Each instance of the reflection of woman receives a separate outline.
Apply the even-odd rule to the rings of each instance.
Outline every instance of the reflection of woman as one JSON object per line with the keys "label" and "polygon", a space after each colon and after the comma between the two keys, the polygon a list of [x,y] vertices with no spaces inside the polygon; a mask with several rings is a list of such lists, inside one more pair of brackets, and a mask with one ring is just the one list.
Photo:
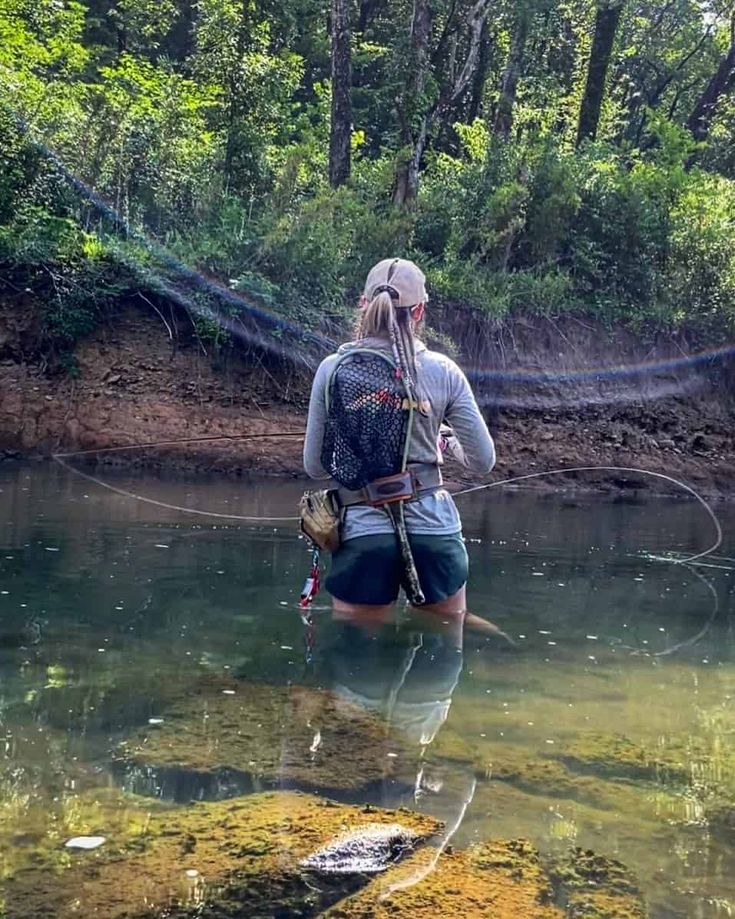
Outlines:
{"label": "reflection of woman", "polygon": [[416,611],[397,624],[393,615],[381,621],[370,615],[337,616],[337,632],[324,651],[322,672],[335,696],[376,716],[387,725],[386,755],[398,758],[386,761],[386,773],[381,789],[381,805],[391,807],[405,802],[406,793],[411,796],[412,805],[442,820],[447,825],[441,846],[446,844],[461,822],[476,787],[472,767],[433,755],[432,745],[449,715],[452,697],[462,673],[464,616],[443,617]]}
{"label": "reflection of woman", "polygon": [[342,623],[336,638],[326,654],[334,693],[377,715],[404,739],[424,747],[430,745],[449,714],[452,694],[458,682],[462,669],[462,617],[454,617],[446,622],[432,616],[410,619],[399,627],[392,623],[376,627],[374,620],[367,622],[354,618]]}
{"label": "reflection of woman", "polygon": [[[340,452],[324,445],[330,424],[350,426],[358,408],[370,409],[359,417],[376,419],[380,405],[387,413],[397,404],[391,382],[370,386],[366,381],[361,390],[359,374],[353,372],[341,419],[334,423],[325,403],[337,368],[343,366],[345,356],[368,350],[385,354],[395,363],[395,377],[404,382],[409,399],[398,398],[398,406],[407,401],[414,410],[407,440],[407,464],[415,494],[402,505],[400,515],[410,546],[411,566],[407,566],[395,520],[383,507],[368,506],[358,490],[356,500],[340,498],[344,512],[342,543],[334,554],[326,586],[333,597],[334,610],[343,613],[371,612],[379,615],[393,606],[402,583],[404,587],[417,575],[420,591],[413,591],[414,605],[439,613],[462,613],[465,609],[465,585],[468,571],[467,554],[461,534],[461,522],[452,498],[441,486],[439,436],[443,421],[450,425],[460,445],[466,467],[480,475],[491,470],[495,460],[494,445],[464,374],[450,358],[429,350],[416,336],[416,328],[422,320],[427,299],[423,273],[411,261],[387,258],[370,271],[360,303],[355,339],[322,362],[313,383],[304,450],[304,468],[313,478],[334,478],[343,484],[348,472],[340,466]],[[386,438],[372,437],[362,428],[349,436],[361,446],[365,462],[386,452]]]}

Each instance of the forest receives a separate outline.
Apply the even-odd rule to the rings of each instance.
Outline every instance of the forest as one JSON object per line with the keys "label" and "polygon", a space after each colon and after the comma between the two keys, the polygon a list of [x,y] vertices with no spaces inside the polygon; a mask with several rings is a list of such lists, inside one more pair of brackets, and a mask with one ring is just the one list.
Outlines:
{"label": "forest", "polygon": [[183,0],[0,0],[0,294],[20,302],[28,292],[42,300],[46,332],[59,348],[70,345],[126,296],[162,297],[182,270],[213,282],[188,291],[199,332],[216,342],[224,334],[218,311],[238,312],[240,297],[307,330],[329,333],[343,326],[369,264],[392,253],[415,259],[426,271],[433,303],[479,312],[499,322],[511,316],[576,314],[650,330],[685,328],[724,342],[735,324],[735,4],[730,0]]}

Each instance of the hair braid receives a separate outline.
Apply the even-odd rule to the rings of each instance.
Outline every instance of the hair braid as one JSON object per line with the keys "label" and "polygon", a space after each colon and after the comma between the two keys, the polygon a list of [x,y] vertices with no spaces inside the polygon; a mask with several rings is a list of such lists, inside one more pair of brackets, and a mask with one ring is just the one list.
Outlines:
{"label": "hair braid", "polygon": [[355,330],[355,338],[362,339],[373,335],[389,337],[392,353],[400,375],[404,380],[411,399],[420,405],[419,384],[416,361],[415,335],[412,326],[411,307],[397,307],[387,290],[380,290],[368,304],[359,310]]}

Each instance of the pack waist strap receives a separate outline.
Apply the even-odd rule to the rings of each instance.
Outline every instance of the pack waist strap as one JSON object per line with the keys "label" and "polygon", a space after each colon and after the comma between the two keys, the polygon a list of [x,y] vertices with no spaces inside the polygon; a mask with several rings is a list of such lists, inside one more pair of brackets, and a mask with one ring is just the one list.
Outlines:
{"label": "pack waist strap", "polygon": [[[441,470],[439,466],[431,464],[418,464],[409,464],[408,468],[414,483],[415,496],[409,500],[415,500],[442,487],[443,481]],[[368,496],[365,489],[350,490],[340,486],[336,490],[337,500],[341,508],[370,503]]]}

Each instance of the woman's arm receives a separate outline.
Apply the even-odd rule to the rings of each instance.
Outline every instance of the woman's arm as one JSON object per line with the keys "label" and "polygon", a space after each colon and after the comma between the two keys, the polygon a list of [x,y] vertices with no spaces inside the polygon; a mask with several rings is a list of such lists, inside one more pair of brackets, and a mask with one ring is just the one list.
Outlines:
{"label": "woman's arm", "polygon": [[307,422],[303,454],[303,462],[305,471],[312,479],[329,479],[331,475],[322,467],[321,458],[326,418],[325,391],[334,361],[334,355],[323,360],[317,371],[312,386]]}
{"label": "woman's arm", "polygon": [[450,398],[445,416],[446,422],[450,425],[460,444],[464,453],[466,467],[472,471],[481,474],[491,471],[495,464],[495,450],[494,443],[465,375],[457,365],[452,363],[450,370]]}

